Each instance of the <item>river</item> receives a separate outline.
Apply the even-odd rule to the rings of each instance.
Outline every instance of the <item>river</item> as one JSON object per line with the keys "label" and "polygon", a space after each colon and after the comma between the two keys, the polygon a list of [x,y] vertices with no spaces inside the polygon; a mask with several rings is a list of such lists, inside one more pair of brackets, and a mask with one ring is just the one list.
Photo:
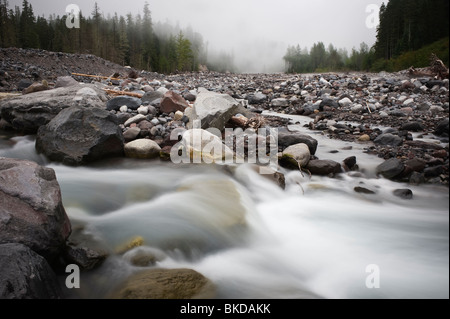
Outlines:
{"label": "river", "polygon": [[[378,158],[364,153],[362,146],[354,145],[352,150],[345,150],[349,143],[331,140],[318,136],[319,144],[318,156],[323,159],[341,160],[355,154],[365,175],[343,174],[339,178],[312,177],[293,171],[283,171],[286,175],[286,191],[260,175],[249,165],[235,166],[233,174],[219,166],[193,164],[179,165],[165,162],[118,159],[75,168],[48,162],[34,151],[34,136],[15,137],[2,133],[0,140],[0,156],[33,160],[54,169],[61,187],[64,205],[73,225],[84,225],[84,231],[100,240],[112,251],[136,236],[143,237],[145,245],[138,249],[150,252],[158,257],[155,267],[168,268],[190,268],[198,271],[213,281],[217,288],[217,298],[233,299],[264,298],[449,298],[449,188],[433,185],[413,186],[376,178],[373,170],[382,161]],[[73,298],[105,298],[114,290],[116,285],[130,274],[141,269],[128,263],[132,252],[124,255],[112,254],[98,269],[82,274],[81,288]],[[393,190],[407,187],[415,193],[413,199],[406,200],[393,196]],[[370,290],[366,283],[375,264],[380,285]],[[354,186],[363,186],[377,192],[372,195],[355,193]]]}

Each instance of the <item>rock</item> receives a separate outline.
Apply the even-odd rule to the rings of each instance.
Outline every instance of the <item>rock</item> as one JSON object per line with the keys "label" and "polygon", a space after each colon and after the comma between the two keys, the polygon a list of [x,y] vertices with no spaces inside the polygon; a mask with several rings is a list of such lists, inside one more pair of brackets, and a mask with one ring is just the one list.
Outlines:
{"label": "rock", "polygon": [[396,159],[389,159],[383,163],[378,166],[377,166],[376,170],[377,174],[381,175],[386,178],[388,179],[392,179],[398,176],[404,171],[405,167],[403,163],[400,160]]}
{"label": "rock", "polygon": [[[222,131],[224,128],[226,123],[230,120],[232,116],[237,114],[238,110],[240,104],[230,96],[226,94],[220,94],[206,91],[202,91],[198,96],[193,107],[189,125],[194,125],[193,122],[200,119],[201,129],[216,128]],[[191,129],[193,126],[189,126]]]}
{"label": "rock", "polygon": [[135,140],[139,135],[141,131],[142,130],[138,127],[129,128],[129,129],[123,133],[123,135],[125,142],[129,142]]}
{"label": "rock", "polygon": [[33,84],[30,80],[26,79],[23,79],[18,83],[17,90],[21,92],[25,89],[32,85]]}
{"label": "rock", "polygon": [[415,158],[405,162],[405,165],[408,170],[417,172],[421,172],[425,169],[426,165],[426,162],[420,159]]}
{"label": "rock", "polygon": [[310,136],[302,134],[295,132],[290,132],[286,130],[279,129],[278,134],[278,144],[283,150],[292,145],[298,144],[302,143],[307,145],[312,156],[316,153],[318,145],[318,141]]}
{"label": "rock", "polygon": [[73,86],[65,88],[59,88],[18,97],[4,101],[0,107],[1,118],[9,122],[14,129],[32,134],[36,133],[39,127],[47,124],[62,110],[73,106],[94,107],[103,108],[107,98],[105,92],[99,89],[94,85],[85,85],[80,88],[80,86]]}
{"label": "rock", "polygon": [[124,142],[121,129],[119,128],[117,117],[104,109],[94,108],[84,108],[75,106],[62,111],[52,120],[46,125],[41,127],[38,132],[36,142],[36,148],[38,152],[46,155],[50,160],[60,162],[69,165],[81,165],[112,156],[119,156],[123,155],[123,146]]}
{"label": "rock", "polygon": [[425,183],[426,180],[424,174],[422,173],[417,172],[413,172],[410,177],[409,182],[410,184],[415,185],[419,185]]}
{"label": "rock", "polygon": [[363,142],[369,142],[371,139],[369,135],[365,134],[361,136],[358,139],[358,141]]}
{"label": "rock", "polygon": [[409,189],[396,189],[398,190],[394,190],[393,193],[395,196],[403,199],[407,199],[408,200],[413,198],[413,192]]}
{"label": "rock", "polygon": [[354,168],[357,162],[357,160],[355,156],[351,156],[351,157],[346,158],[343,162],[346,167],[351,170]]}
{"label": "rock", "polygon": [[121,106],[123,107],[120,107],[119,111],[123,113],[127,113],[128,109],[129,108],[125,105]]}
{"label": "rock", "polygon": [[319,106],[319,110],[322,111],[324,110],[324,107],[328,107],[337,109],[339,108],[339,104],[333,99],[332,99],[327,98],[323,99]]}
{"label": "rock", "polygon": [[215,295],[215,289],[213,284],[205,277],[194,270],[186,269],[152,269],[140,272],[129,277],[111,298],[114,299],[212,299]]}
{"label": "rock", "polygon": [[50,261],[59,254],[71,232],[71,225],[62,203],[60,188],[54,170],[29,161],[4,158],[0,158],[0,244],[9,243],[20,243],[27,246]]}
{"label": "rock", "polygon": [[125,127],[128,127],[133,124],[138,124],[142,121],[146,120],[148,118],[145,115],[139,114],[127,120],[124,124]]}
{"label": "rock", "polygon": [[377,137],[374,141],[374,143],[387,146],[399,146],[403,144],[403,140],[401,137],[388,133],[384,134],[382,134]]}
{"label": "rock", "polygon": [[180,95],[172,91],[168,91],[164,96],[163,100],[161,102],[160,109],[162,113],[164,113],[168,114],[174,112],[180,111],[184,112],[184,111],[189,105],[187,101]]}
{"label": "rock", "polygon": [[147,102],[150,104],[151,104],[155,101],[164,97],[164,94],[158,91],[153,91],[145,93],[141,99],[143,103]]}
{"label": "rock", "polygon": [[356,104],[355,106],[351,107],[351,112],[354,113],[359,113],[363,112],[364,108],[361,104]]}
{"label": "rock", "polygon": [[109,111],[113,110],[115,111],[119,111],[122,106],[126,105],[128,109],[135,110],[137,110],[142,104],[142,100],[138,98],[127,96],[120,96],[112,99],[108,101],[106,105],[106,109]]}
{"label": "rock", "polygon": [[403,102],[403,106],[408,106],[413,103],[414,103],[414,99],[410,98],[412,99],[407,99]]}
{"label": "rock", "polygon": [[140,267],[147,267],[152,266],[166,258],[166,256],[163,251],[153,248],[144,246],[140,246],[131,250],[127,252],[123,255],[123,259],[129,261],[133,266]]}
{"label": "rock", "polygon": [[34,83],[30,86],[24,89],[22,92],[23,95],[40,92],[43,91],[49,90],[48,83],[43,81],[43,83]]}
{"label": "rock", "polygon": [[426,178],[432,178],[440,176],[444,171],[444,169],[442,165],[437,166],[429,167],[424,170],[424,174]]}
{"label": "rock", "polygon": [[11,243],[7,244],[0,244],[0,299],[60,299],[64,296],[55,274],[45,259],[24,245],[16,243]]}
{"label": "rock", "polygon": [[184,115],[184,113],[180,111],[177,111],[174,115],[174,121],[181,121]]}
{"label": "rock", "polygon": [[176,151],[178,154],[181,150],[183,156],[185,156],[196,163],[205,162],[207,163],[220,162],[226,159],[234,159],[234,152],[229,148],[223,144],[221,138],[205,130],[197,129],[192,129],[185,132],[184,133],[181,140],[181,149],[172,148],[172,152]]}
{"label": "rock", "polygon": [[65,87],[76,86],[80,85],[77,81],[70,76],[64,76],[62,77],[58,77],[56,81],[55,88]]}
{"label": "rock", "polygon": [[341,107],[348,107],[352,105],[352,101],[348,98],[347,97],[342,99],[338,102]]}
{"label": "rock", "polygon": [[251,94],[247,97],[248,101],[249,104],[254,105],[258,105],[264,103],[266,100],[267,102],[267,96],[264,94],[260,92],[258,92],[254,94]]}
{"label": "rock", "polygon": [[377,193],[369,189],[362,187],[358,186],[354,188],[354,190],[356,193],[369,194],[369,195],[371,194],[375,194]]}
{"label": "rock", "polygon": [[305,168],[310,160],[311,156],[309,148],[306,144],[302,143],[290,146],[283,151],[281,161],[280,159],[280,164],[285,167],[295,169],[299,169],[299,165],[301,168]]}
{"label": "rock", "polygon": [[146,115],[144,116],[148,115],[149,111],[148,107],[144,106],[140,106],[137,111],[139,113],[137,114]]}
{"label": "rock", "polygon": [[155,141],[147,139],[140,139],[126,144],[124,149],[125,151],[125,155],[130,158],[145,159],[150,159],[158,157],[161,150],[161,148]]}
{"label": "rock", "polygon": [[441,136],[448,137],[449,135],[449,120],[450,119],[446,118],[438,124],[435,130],[434,134],[438,135],[436,136]]}
{"label": "rock", "polygon": [[425,142],[423,141],[416,140],[414,141],[406,141],[405,143],[410,146],[424,149],[431,150],[440,150],[444,149],[442,146],[437,144]]}
{"label": "rock", "polygon": [[285,107],[289,106],[289,101],[287,99],[283,98],[276,98],[278,99],[274,99],[271,101],[271,105],[274,107]]}
{"label": "rock", "polygon": [[328,160],[310,160],[307,166],[307,169],[314,175],[326,176],[332,174],[337,174],[342,172],[342,169],[341,164],[334,161]]}
{"label": "rock", "polygon": [[400,130],[410,131],[415,132],[423,131],[425,129],[423,125],[421,123],[417,122],[407,122],[409,123],[405,123],[401,126]]}

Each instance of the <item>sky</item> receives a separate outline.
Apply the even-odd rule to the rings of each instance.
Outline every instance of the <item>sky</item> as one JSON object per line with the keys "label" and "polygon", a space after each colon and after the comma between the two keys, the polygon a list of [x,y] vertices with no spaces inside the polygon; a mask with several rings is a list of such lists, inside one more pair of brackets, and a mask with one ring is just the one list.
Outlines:
{"label": "sky", "polygon": [[[369,5],[379,6],[388,0],[317,0],[311,1],[299,0],[169,0],[148,0],[154,22],[167,20],[173,24],[179,24],[181,28],[190,26],[208,42],[208,50],[232,52],[238,66],[251,69],[246,71],[270,71],[282,67],[282,59],[289,44],[311,48],[314,43],[321,41],[327,46],[331,43],[337,48],[346,48],[349,52],[354,47],[359,48],[360,43],[364,42],[371,46],[376,42],[376,28],[369,28],[366,22],[372,17],[374,11],[366,12]],[[27,0],[32,4],[35,14],[48,16],[54,13],[61,16],[65,14],[66,5],[77,4],[85,15],[91,14],[95,1],[84,0],[46,0]],[[146,0],[96,0],[104,15],[116,13],[124,16],[130,12],[134,14],[141,13]],[[10,6],[21,5],[22,0],[9,0]]]}

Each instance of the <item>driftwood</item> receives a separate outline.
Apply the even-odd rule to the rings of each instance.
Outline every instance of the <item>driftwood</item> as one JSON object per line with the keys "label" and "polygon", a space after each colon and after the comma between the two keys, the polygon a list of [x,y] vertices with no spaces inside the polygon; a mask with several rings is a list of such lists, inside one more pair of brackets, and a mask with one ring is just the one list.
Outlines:
{"label": "driftwood", "polygon": [[103,79],[118,80],[122,80],[119,78],[108,77],[102,76],[92,75],[76,73],[70,73],[75,76],[87,77]]}
{"label": "driftwood", "polygon": [[129,92],[123,91],[119,91],[108,89],[104,89],[105,92],[111,95],[119,96],[123,96],[124,95],[138,98],[142,98],[143,96],[143,94]]}
{"label": "driftwood", "polygon": [[250,128],[256,130],[260,128],[264,125],[264,120],[262,117],[258,116],[249,119],[243,116],[238,117],[234,116],[229,120],[232,124],[245,130],[245,129]]}
{"label": "driftwood", "polygon": [[408,71],[410,76],[413,77],[435,77],[442,80],[443,79],[449,78],[449,70],[441,60],[434,54],[432,54],[430,58],[430,67],[422,69],[415,69],[412,65]]}

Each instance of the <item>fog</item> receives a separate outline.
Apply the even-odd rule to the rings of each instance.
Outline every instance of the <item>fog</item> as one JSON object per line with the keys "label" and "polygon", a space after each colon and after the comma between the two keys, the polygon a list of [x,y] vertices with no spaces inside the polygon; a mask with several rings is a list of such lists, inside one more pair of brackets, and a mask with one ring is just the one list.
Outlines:
{"label": "fog", "polygon": [[[371,13],[366,11],[368,4],[382,5],[383,0],[318,0],[314,1],[296,0],[231,0],[225,1],[203,0],[149,0],[153,22],[169,22],[182,28],[190,27],[202,35],[211,55],[220,52],[232,54],[235,63],[241,72],[271,72],[282,71],[284,66],[283,57],[289,44],[310,48],[315,43],[321,41],[327,46],[330,42],[336,47],[350,50],[354,47],[358,48],[360,43],[364,42],[371,46],[376,42],[376,29],[367,27],[366,22]],[[92,12],[95,1],[81,0],[60,1],[56,0],[29,0],[33,7],[35,14],[48,16],[51,14],[64,15],[66,6],[72,3],[77,4],[85,16]],[[100,9],[106,15],[116,12],[121,15],[142,13],[145,0],[117,1],[97,0]],[[9,0],[10,6],[21,5],[22,0]]]}

